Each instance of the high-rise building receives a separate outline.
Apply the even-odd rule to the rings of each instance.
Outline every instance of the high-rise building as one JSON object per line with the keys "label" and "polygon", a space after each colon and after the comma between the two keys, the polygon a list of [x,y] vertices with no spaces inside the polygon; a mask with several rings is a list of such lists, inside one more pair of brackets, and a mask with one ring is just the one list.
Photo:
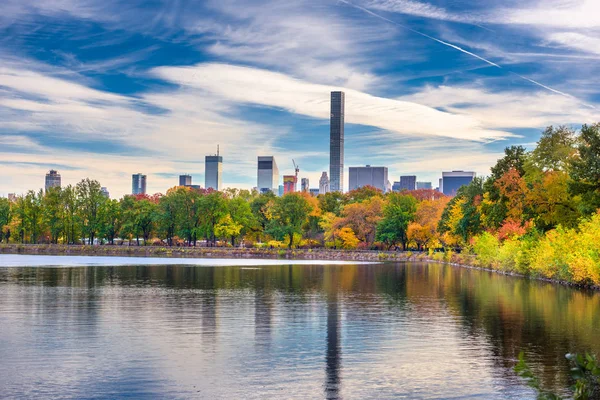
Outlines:
{"label": "high-rise building", "polygon": [[296,191],[296,176],[292,175],[285,175],[284,174],[283,179],[284,194],[291,193]]}
{"label": "high-rise building", "polygon": [[323,171],[319,181],[319,194],[324,194],[329,192],[330,190],[330,182],[326,171]]}
{"label": "high-rise building", "polygon": [[280,197],[284,195],[284,187],[283,185],[279,185],[278,190],[278,196]]}
{"label": "high-rise building", "polygon": [[344,159],[344,124],[345,94],[341,91],[331,91],[330,124],[330,191],[343,191]]}
{"label": "high-rise building", "polygon": [[438,187],[438,191],[441,193],[443,193],[443,179],[441,178],[439,178]]}
{"label": "high-rise building", "polygon": [[449,172],[442,172],[442,180],[441,184],[440,189],[445,195],[450,196],[455,196],[458,189],[462,186],[470,184],[476,176],[476,173],[471,171],[453,171]]}
{"label": "high-rise building", "polygon": [[105,187],[101,187],[101,193],[104,197],[108,199],[110,198],[110,194],[107,188]]}
{"label": "high-rise building", "polygon": [[432,189],[432,183],[430,182],[418,182],[417,180],[416,184],[416,188],[419,189]]}
{"label": "high-rise building", "polygon": [[55,170],[51,170],[46,174],[45,179],[45,191],[47,191],[52,187],[61,187],[61,175]]}
{"label": "high-rise building", "polygon": [[146,175],[144,175],[140,173],[136,174],[132,174],[132,193],[133,195],[142,194],[146,194]]}
{"label": "high-rise building", "polygon": [[11,202],[15,202],[17,199],[17,195],[14,193],[8,193],[8,200]]}
{"label": "high-rise building", "polygon": [[217,147],[217,155],[205,156],[205,188],[211,188],[220,191],[222,188],[222,169],[223,159],[219,152],[219,147]]}
{"label": "high-rise building", "polygon": [[416,189],[416,176],[400,176],[400,190],[407,190],[411,191]]}
{"label": "high-rise building", "polygon": [[308,192],[309,190],[309,178],[302,178],[301,181],[301,191],[304,192]]}
{"label": "high-rise building", "polygon": [[277,189],[279,184],[279,173],[277,165],[274,156],[258,156],[257,187],[258,191],[262,193],[266,191],[273,191]]}
{"label": "high-rise building", "polygon": [[394,181],[391,189],[393,192],[397,192],[401,191],[401,185],[399,181]]}
{"label": "high-rise building", "polygon": [[320,189],[316,188],[311,188],[310,187],[309,192],[311,195],[311,196],[315,197],[320,194]]}
{"label": "high-rise building", "polygon": [[387,188],[388,180],[388,171],[387,167],[373,167],[369,165],[363,167],[349,167],[349,190],[356,189],[365,186],[372,186],[380,190],[385,193]]}
{"label": "high-rise building", "polygon": [[188,186],[192,185],[192,176],[190,175],[184,174],[186,175],[180,175],[179,178],[179,186]]}

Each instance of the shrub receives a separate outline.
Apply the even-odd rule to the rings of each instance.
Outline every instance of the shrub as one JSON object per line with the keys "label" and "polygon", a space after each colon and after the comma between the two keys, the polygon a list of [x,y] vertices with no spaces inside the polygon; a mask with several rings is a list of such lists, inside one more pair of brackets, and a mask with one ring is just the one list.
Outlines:
{"label": "shrub", "polygon": [[499,250],[499,242],[497,238],[493,235],[488,232],[485,232],[475,238],[473,246],[473,250],[477,256],[477,259],[480,265],[487,267],[493,267],[498,258]]}

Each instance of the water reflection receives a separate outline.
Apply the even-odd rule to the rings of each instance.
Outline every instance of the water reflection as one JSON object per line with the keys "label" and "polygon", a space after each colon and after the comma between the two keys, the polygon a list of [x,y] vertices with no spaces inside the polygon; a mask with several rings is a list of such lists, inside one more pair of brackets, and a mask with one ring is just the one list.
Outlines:
{"label": "water reflection", "polygon": [[281,265],[256,268],[230,267],[137,266],[66,268],[0,268],[0,377],[0,392],[7,396],[54,397],[65,392],[67,397],[81,397],[90,391],[92,398],[110,398],[124,394],[135,397],[208,398],[380,398],[399,397],[422,398],[469,397],[498,398],[534,396],[515,377],[512,370],[517,353],[524,349],[546,385],[565,385],[564,353],[589,350],[600,354],[600,295],[570,288],[434,264],[385,264],[381,265]]}
{"label": "water reflection", "polygon": [[340,331],[340,317],[338,307],[337,290],[334,290],[328,294],[327,303],[327,324],[326,347],[326,371],[325,394],[327,399],[340,399],[340,388],[339,388],[341,380],[340,375],[341,360]]}

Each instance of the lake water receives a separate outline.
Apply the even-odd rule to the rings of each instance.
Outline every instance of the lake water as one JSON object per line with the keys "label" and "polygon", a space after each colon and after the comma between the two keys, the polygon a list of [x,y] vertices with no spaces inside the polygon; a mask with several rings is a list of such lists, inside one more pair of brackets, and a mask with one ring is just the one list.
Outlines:
{"label": "lake water", "polygon": [[535,398],[534,393],[523,385],[511,370],[521,349],[546,385],[566,385],[564,354],[570,351],[593,351],[600,355],[600,294],[479,271],[426,263],[326,264],[312,261],[291,265],[289,261],[259,260],[211,260],[20,256],[0,255],[0,398],[205,398],[209,399],[316,398],[346,399],[425,398]]}

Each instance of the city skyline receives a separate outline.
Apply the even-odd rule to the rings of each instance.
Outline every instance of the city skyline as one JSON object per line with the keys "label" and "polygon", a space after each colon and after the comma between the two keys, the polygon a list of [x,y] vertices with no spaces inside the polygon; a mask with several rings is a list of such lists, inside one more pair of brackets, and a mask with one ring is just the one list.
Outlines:
{"label": "city skyline", "polygon": [[[416,175],[424,181],[438,182],[440,172],[464,168],[485,176],[506,145],[523,145],[530,149],[546,126],[564,124],[577,128],[596,119],[600,103],[597,28],[600,3],[592,0],[569,0],[570,6],[556,11],[564,0],[507,2],[381,1],[251,0],[243,3],[217,2],[142,3],[137,1],[34,2],[9,0],[0,21],[4,41],[0,45],[0,84],[3,94],[0,104],[0,162],[5,173],[0,178],[0,195],[45,187],[41,177],[50,169],[60,170],[63,185],[76,184],[83,176],[100,181],[116,198],[130,192],[129,175],[142,170],[148,177],[148,193],[163,192],[183,171],[191,174],[196,182],[204,182],[204,157],[220,142],[224,156],[223,187],[255,187],[255,156],[270,153],[280,162],[281,174],[293,174],[292,158],[302,165],[301,176],[317,183],[322,171],[329,171],[329,97],[332,90],[346,93],[344,165],[387,165],[391,176]],[[268,18],[259,10],[276,9]]]}

